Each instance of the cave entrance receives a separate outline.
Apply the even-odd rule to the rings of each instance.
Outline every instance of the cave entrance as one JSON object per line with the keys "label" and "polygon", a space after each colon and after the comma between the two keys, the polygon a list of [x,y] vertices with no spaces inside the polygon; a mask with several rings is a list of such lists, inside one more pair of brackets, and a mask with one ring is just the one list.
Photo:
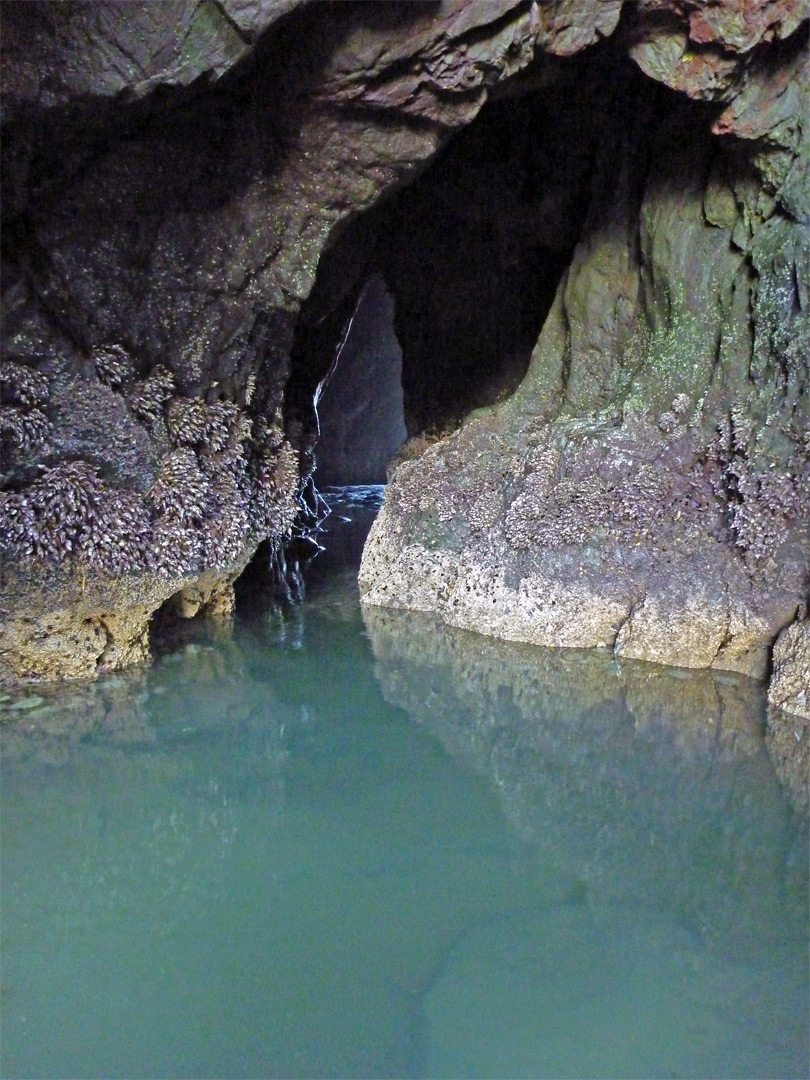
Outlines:
{"label": "cave entrance", "polygon": [[297,319],[287,394],[287,421],[303,449],[304,474],[314,468],[317,487],[385,481],[385,466],[406,437],[436,436],[455,429],[471,411],[509,398],[522,381],[563,273],[570,263],[587,208],[596,136],[592,81],[583,85],[573,65],[550,65],[544,87],[487,103],[469,125],[453,135],[417,177],[377,205],[338,226],[319,260],[315,284]]}
{"label": "cave entrance", "polygon": [[402,351],[394,329],[394,301],[380,273],[374,273],[365,282],[330,369],[316,390],[315,399],[318,432],[314,452],[318,487],[385,483],[387,466],[396,451],[407,438],[403,404],[402,371]]}

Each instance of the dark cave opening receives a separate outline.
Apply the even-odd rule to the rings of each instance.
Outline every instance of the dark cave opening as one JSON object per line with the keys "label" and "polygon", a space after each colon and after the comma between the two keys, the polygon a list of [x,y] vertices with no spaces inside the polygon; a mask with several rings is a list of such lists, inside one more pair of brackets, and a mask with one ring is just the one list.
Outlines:
{"label": "dark cave opening", "polygon": [[[314,286],[298,317],[291,357],[291,376],[287,391],[287,424],[301,441],[305,473],[315,465],[317,485],[384,480],[384,466],[406,434],[393,426],[396,408],[382,405],[387,394],[401,392],[385,356],[399,345],[402,355],[401,389],[405,430],[409,438],[452,431],[472,410],[502,401],[514,392],[526,373],[533,349],[581,233],[590,200],[594,154],[606,106],[600,99],[598,79],[577,80],[575,64],[552,64],[543,87],[489,102],[469,125],[451,137],[415,181],[337,230],[321,257]],[[363,318],[369,338],[359,360],[357,343],[329,374],[367,282],[382,281],[393,302],[393,328]],[[313,404],[320,387],[322,391],[319,426]]]}
{"label": "dark cave opening", "polygon": [[403,411],[402,352],[394,328],[394,303],[382,277],[376,272],[364,283],[354,312],[347,326],[345,336],[336,351],[332,368],[316,391],[318,436],[315,452],[317,486],[376,484],[385,482],[387,464],[407,437]]}

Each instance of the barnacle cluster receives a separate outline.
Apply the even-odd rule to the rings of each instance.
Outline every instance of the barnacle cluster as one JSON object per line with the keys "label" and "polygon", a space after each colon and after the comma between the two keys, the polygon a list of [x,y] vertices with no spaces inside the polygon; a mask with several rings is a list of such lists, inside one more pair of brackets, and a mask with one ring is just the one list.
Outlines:
{"label": "barnacle cluster", "polygon": [[256,447],[251,466],[251,477],[253,484],[253,497],[251,501],[251,527],[258,533],[264,535],[289,529],[297,511],[297,502],[295,497],[297,493],[298,463],[297,454],[289,442],[283,440],[275,447],[272,440],[261,443]]}
{"label": "barnacle cluster", "polygon": [[47,403],[49,396],[49,389],[46,377],[32,367],[12,361],[3,361],[0,365],[0,397],[5,405],[9,403],[25,406],[41,406]]}
{"label": "barnacle cluster", "polygon": [[249,500],[244,481],[244,475],[224,462],[213,462],[209,470],[209,503],[211,511],[206,530],[206,558],[212,565],[223,566],[234,560],[239,554],[250,531]]}
{"label": "barnacle cluster", "polygon": [[150,568],[156,573],[169,576],[195,572],[207,564],[222,565],[236,556],[245,540],[246,530],[237,535],[238,523],[247,521],[237,483],[226,468],[212,469],[208,476],[202,469],[197,455],[190,448],[177,448],[163,457],[158,477],[149,494],[156,518],[149,554]]}
{"label": "barnacle cluster", "polygon": [[103,488],[94,512],[86,522],[78,548],[79,559],[110,575],[119,575],[146,567],[151,525],[148,510],[141,495],[126,490]]}
{"label": "barnacle cluster", "polygon": [[742,407],[735,404],[718,425],[718,437],[713,448],[719,469],[714,478],[715,493],[727,505],[728,523],[736,544],[746,555],[758,563],[772,557],[787,538],[791,521],[807,518],[810,505],[810,440],[805,432],[804,439],[794,444],[794,450],[785,465],[772,461],[757,464],[756,439],[751,421]]}
{"label": "barnacle cluster", "polygon": [[[171,396],[160,405],[168,437],[174,449],[162,458],[160,473],[148,497],[156,517],[150,554],[150,568],[161,574],[190,573],[204,566],[224,566],[236,558],[250,536],[258,539],[289,530],[297,509],[298,471],[297,456],[279,428],[262,418],[251,419],[236,402],[224,401],[206,402],[201,398]],[[157,426],[157,410],[153,412],[152,427]]]}
{"label": "barnacle cluster", "polygon": [[166,425],[172,442],[176,445],[194,446],[200,444],[205,440],[206,428],[205,402],[201,399],[174,398],[168,405],[166,412]]}
{"label": "barnacle cluster", "polygon": [[145,546],[149,530],[149,519],[142,501],[134,494],[106,489],[94,467],[78,460],[45,470],[41,476],[22,491],[0,494],[0,517],[2,521],[4,546],[22,559],[55,562],[71,557],[110,573],[118,573],[144,565]]}
{"label": "barnacle cluster", "polygon": [[[397,483],[392,493],[392,502],[400,514],[406,517],[413,515],[428,515],[442,522],[447,522],[458,516],[466,517],[472,504],[477,500],[481,486],[480,478],[474,492],[467,487],[463,475],[452,470],[442,451],[452,454],[449,448],[452,444],[452,436],[444,441],[428,441],[427,437],[411,440],[409,445],[428,446],[421,458],[412,458],[410,452],[402,458],[397,468]],[[486,512],[482,504],[482,520]]]}
{"label": "barnacle cluster", "polygon": [[204,447],[213,452],[223,451],[228,444],[234,426],[239,418],[240,412],[239,408],[234,402],[220,401],[209,405],[199,398],[173,398],[166,409],[166,423],[171,441],[176,445]]}
{"label": "barnacle cluster", "polygon": [[658,427],[664,432],[668,434],[675,434],[678,430],[680,426],[678,419],[672,411],[667,410],[663,412],[659,418]]}
{"label": "barnacle cluster", "polygon": [[23,409],[13,406],[0,406],[0,443],[2,447],[3,461],[9,463],[22,453],[27,452],[46,438],[50,430],[50,423],[46,415],[37,408]]}
{"label": "barnacle cluster", "polygon": [[[112,345],[95,348],[91,356],[99,380],[122,396],[162,453],[156,478],[148,492],[129,491],[104,481],[94,466],[78,459],[49,468],[27,463],[40,474],[20,489],[0,492],[0,550],[25,563],[69,561],[115,575],[146,570],[162,576],[186,576],[234,562],[248,542],[289,531],[298,508],[299,471],[297,454],[284,437],[280,422],[250,416],[245,407],[228,400],[213,401],[178,395],[175,378],[167,368],[157,364],[145,379],[134,380],[135,364],[123,346]],[[38,371],[21,364],[5,364],[2,369],[3,403],[0,407],[0,437],[3,451],[27,452],[49,432],[49,422],[41,407],[48,401],[48,382]]]}
{"label": "barnacle cluster", "polygon": [[658,422],[659,429],[668,435],[677,436],[682,434],[686,431],[685,424],[686,416],[691,404],[688,395],[680,392],[672,401],[670,409],[663,412],[660,416]]}
{"label": "barnacle cluster", "polygon": [[15,463],[21,454],[27,453],[46,439],[52,427],[44,410],[49,398],[49,389],[46,377],[32,367],[11,361],[4,361],[0,366],[0,472],[4,472]]}
{"label": "barnacle cluster", "polygon": [[134,374],[132,357],[123,346],[115,344],[96,347],[91,354],[91,358],[100,381],[116,391],[130,384]]}
{"label": "barnacle cluster", "polygon": [[581,443],[574,442],[564,454],[551,447],[542,448],[533,458],[531,470],[525,478],[522,491],[515,497],[507,511],[505,521],[506,534],[513,547],[522,551],[537,545],[550,548],[586,543],[593,538],[610,536],[632,542],[642,538],[651,539],[673,505],[673,476],[655,460],[639,461],[628,469],[618,453],[613,454],[609,445],[603,459],[586,440]]}
{"label": "barnacle cluster", "polygon": [[503,495],[494,484],[485,484],[477,497],[472,502],[466,514],[466,519],[473,531],[482,531],[493,526],[499,521],[503,511],[504,503]]}
{"label": "barnacle cluster", "polygon": [[163,419],[163,405],[170,399],[175,391],[175,380],[173,374],[162,365],[157,365],[146,379],[135,382],[128,395],[128,403],[135,414],[150,430]]}
{"label": "barnacle cluster", "polygon": [[208,485],[198,466],[196,455],[190,449],[176,449],[163,457],[158,477],[149,494],[158,515],[175,520],[185,525],[199,525],[205,516],[208,491]]}

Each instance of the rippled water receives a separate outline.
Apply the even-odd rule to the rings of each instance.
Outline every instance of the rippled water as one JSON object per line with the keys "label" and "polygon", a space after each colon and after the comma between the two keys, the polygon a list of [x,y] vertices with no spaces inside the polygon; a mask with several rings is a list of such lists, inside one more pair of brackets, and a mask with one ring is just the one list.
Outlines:
{"label": "rippled water", "polygon": [[808,1074],[808,828],[778,784],[765,742],[761,697],[746,680],[617,663],[607,656],[532,649],[448,630],[419,615],[359,610],[353,574],[370,511],[358,501],[334,499],[331,553],[313,564],[305,607],[283,618],[257,610],[230,635],[207,635],[165,656],[152,670],[16,704],[4,700],[2,813],[2,1074],[7,1077],[657,1077],[800,1077]]}

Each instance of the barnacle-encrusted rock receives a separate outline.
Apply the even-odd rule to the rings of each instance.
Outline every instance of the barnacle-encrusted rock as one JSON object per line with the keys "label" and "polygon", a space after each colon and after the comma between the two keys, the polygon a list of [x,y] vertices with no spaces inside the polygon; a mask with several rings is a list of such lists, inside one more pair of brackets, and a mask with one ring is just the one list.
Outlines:
{"label": "barnacle-encrusted rock", "polygon": [[241,412],[238,405],[229,401],[219,401],[206,406],[205,415],[205,445],[211,451],[216,452],[225,450],[232,438],[235,442],[242,442],[246,436],[245,430],[239,422],[241,417]]}
{"label": "barnacle-encrusted rock", "polygon": [[47,403],[49,395],[48,379],[40,372],[29,366],[11,361],[3,360],[0,364],[0,400],[5,404],[10,403],[29,406],[40,406]]}
{"label": "barnacle-encrusted rock", "polygon": [[86,542],[89,528],[95,517],[102,486],[95,469],[83,462],[73,462],[48,469],[23,492],[7,494],[3,510],[9,524],[0,533],[7,538],[12,538],[12,552],[36,560],[58,563],[78,552],[80,546]]}
{"label": "barnacle-encrusted rock", "polygon": [[0,452],[2,453],[3,471],[21,454],[30,451],[46,439],[51,428],[50,421],[42,411],[33,407],[25,409],[12,406],[0,406]]}
{"label": "barnacle-encrusted rock", "polygon": [[247,489],[246,464],[241,457],[230,458],[227,454],[220,454],[221,460],[209,459],[206,470],[210,484],[210,517],[206,530],[206,559],[214,566],[228,565],[244,547],[245,537],[250,536],[249,493]]}
{"label": "barnacle-encrusted rock", "polygon": [[69,562],[98,569],[110,575],[130,573],[144,568],[150,532],[149,514],[141,497],[135,493],[107,488],[100,479],[96,469],[84,462],[74,462],[45,470],[42,476],[20,492],[3,492],[0,501],[0,546],[7,553],[26,561],[62,564]]}
{"label": "barnacle-encrusted rock", "polygon": [[143,498],[138,494],[122,490],[108,490],[103,491],[86,522],[77,546],[77,558],[111,576],[132,574],[145,568],[151,537],[151,527],[150,516]]}
{"label": "barnacle-encrusted rock", "polygon": [[33,545],[31,540],[34,524],[34,513],[29,499],[24,492],[0,491],[0,557],[6,558],[10,555],[33,556]]}
{"label": "barnacle-encrusted rock", "polygon": [[[711,128],[674,97],[652,105],[645,84],[620,84],[626,73],[616,69],[611,98],[589,99],[592,116],[602,113],[597,166],[589,162],[578,235],[567,238],[560,229],[560,207],[581,181],[576,139],[554,170],[511,154],[512,176],[498,187],[505,210],[473,169],[447,169],[441,194],[412,200],[419,209],[452,205],[446,186],[458,182],[471,225],[498,220],[497,239],[516,234],[524,218],[508,211],[516,182],[531,192],[533,239],[567,255],[522,381],[504,400],[480,407],[450,436],[393,469],[380,516],[370,533],[359,578],[365,604],[432,611],[451,625],[536,644],[609,647],[622,657],[767,675],[772,642],[806,602],[810,544],[810,505],[805,432],[810,424],[810,323],[806,284],[810,262],[810,217],[783,188],[804,187],[810,148],[795,122],[810,101],[805,28],[784,46],[767,49],[768,29],[731,47],[713,17],[723,11],[731,28],[730,4],[684,6],[663,4],[628,7],[625,25],[633,26],[631,54],[648,74],[691,96],[730,102]],[[456,312],[453,248],[440,231],[406,221],[388,245],[406,362],[419,355],[431,376],[414,382],[412,411],[429,422],[442,382],[474,400],[478,384],[459,372],[478,343]],[[560,168],[569,168],[570,181],[543,214],[541,207]],[[659,37],[645,19],[655,7],[670,28]],[[749,55],[745,91],[734,80],[741,54]],[[482,348],[481,374],[501,342]],[[711,5],[713,31],[695,29]],[[511,132],[506,108],[494,130]],[[538,138],[526,140],[526,154],[538,154]],[[623,161],[620,181],[607,159]],[[740,137],[732,142],[714,136],[734,130]]]}
{"label": "barnacle-encrusted rock", "polygon": [[[766,672],[769,644],[794,611],[803,588],[806,530],[795,494],[800,481],[757,481],[756,496],[771,490],[772,509],[753,517],[762,547],[749,552],[759,560],[752,572],[738,550],[739,519],[715,496],[726,466],[712,457],[714,442],[697,430],[679,440],[677,454],[656,425],[634,418],[611,432],[562,420],[548,426],[525,448],[494,433],[492,419],[480,416],[415,460],[403,463],[393,473],[382,510],[369,536],[359,577],[364,603],[437,612],[450,625],[541,645],[608,646],[622,656],[692,667],[726,668],[760,676]],[[503,512],[480,513],[479,500]]]}
{"label": "barnacle-encrusted rock", "polygon": [[728,507],[728,519],[736,544],[756,562],[773,558],[788,535],[790,522],[806,516],[810,500],[810,447],[806,439],[796,439],[788,460],[771,461],[758,445],[759,440],[753,431],[751,422],[737,405],[732,411],[731,418],[721,419],[717,456],[721,474],[715,481],[715,488]]}
{"label": "barnacle-encrusted rock", "polygon": [[149,569],[158,576],[173,578],[192,576],[201,571],[204,552],[204,539],[200,530],[193,521],[170,511],[162,515],[153,526],[147,558]]}
{"label": "barnacle-encrusted rock", "polygon": [[204,401],[200,399],[190,399],[175,398],[169,403],[166,414],[166,422],[171,440],[176,445],[184,445],[193,446],[203,443],[206,437],[207,428],[206,421],[206,409]]}
{"label": "barnacle-encrusted rock", "polygon": [[1,361],[0,366],[0,474],[7,473],[20,459],[38,447],[48,436],[51,430],[50,420],[43,410],[47,405],[50,395],[48,380],[42,373],[29,366],[11,361]]}
{"label": "barnacle-encrusted rock", "polygon": [[267,440],[251,460],[251,473],[253,481],[253,496],[251,502],[251,527],[261,534],[270,534],[276,531],[283,533],[290,528],[297,511],[296,499],[299,475],[297,454],[289,442],[283,441],[276,448]]}
{"label": "barnacle-encrusted rock", "polygon": [[[241,417],[239,406],[232,402],[221,401],[208,405],[201,399],[174,398],[170,401],[166,413],[166,422],[171,440],[176,445],[196,446],[216,452],[225,449]],[[238,430],[235,435],[239,441],[241,434]]]}
{"label": "barnacle-encrusted rock", "polygon": [[167,576],[180,576],[197,572],[201,569],[204,550],[204,540],[201,527],[209,511],[210,488],[207,479],[200,470],[195,453],[189,449],[177,449],[166,455],[162,460],[158,478],[149,494],[149,498],[157,513],[148,554],[149,567],[155,573]]}
{"label": "barnacle-encrusted rock", "polygon": [[189,449],[176,449],[162,458],[158,477],[150,492],[150,498],[159,515],[172,517],[179,521],[198,525],[206,515],[209,490],[207,482],[200,469],[194,452]]}

